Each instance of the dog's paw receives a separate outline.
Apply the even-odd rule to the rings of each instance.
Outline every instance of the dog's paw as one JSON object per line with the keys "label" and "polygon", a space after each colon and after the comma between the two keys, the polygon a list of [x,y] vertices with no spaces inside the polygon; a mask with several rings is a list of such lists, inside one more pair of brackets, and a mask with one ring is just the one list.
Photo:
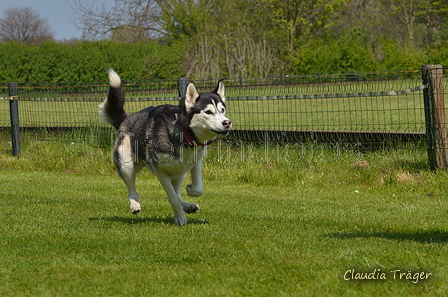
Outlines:
{"label": "dog's paw", "polygon": [[175,214],[174,217],[174,224],[181,226],[186,225],[187,225],[187,220],[186,216],[182,213],[180,214]]}
{"label": "dog's paw", "polygon": [[189,214],[196,213],[198,213],[200,210],[200,208],[198,204],[189,204],[185,203],[183,206],[184,213],[185,212]]}
{"label": "dog's paw", "polygon": [[140,212],[141,212],[141,207],[140,203],[136,202],[137,201],[132,201],[130,205],[130,209],[131,213],[136,214]]}
{"label": "dog's paw", "polygon": [[196,197],[202,195],[203,191],[203,189],[202,188],[198,189],[194,188],[193,185],[194,184],[188,184],[186,188],[187,193],[189,196]]}

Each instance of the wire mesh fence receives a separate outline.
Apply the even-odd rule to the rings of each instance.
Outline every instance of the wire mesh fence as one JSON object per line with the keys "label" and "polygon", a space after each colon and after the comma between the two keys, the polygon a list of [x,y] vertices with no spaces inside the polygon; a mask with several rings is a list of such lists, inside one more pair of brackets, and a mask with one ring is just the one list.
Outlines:
{"label": "wire mesh fence", "polygon": [[[425,112],[423,100],[423,92],[428,86],[422,83],[422,71],[418,70],[371,73],[258,78],[236,77],[225,78],[227,106],[227,114],[233,123],[234,130],[227,140],[231,144],[239,141],[288,143],[307,142],[331,143],[348,142],[365,149],[370,148],[395,147],[420,148],[425,146]],[[101,122],[97,112],[98,104],[105,98],[107,91],[107,81],[97,83],[25,83],[17,85],[19,109],[20,128],[25,138],[39,140],[56,140],[87,141],[100,146],[110,145],[110,139],[113,135],[113,129]],[[151,105],[178,104],[179,98],[178,80],[127,81],[123,78],[126,95],[125,108],[129,114]],[[0,126],[4,130],[10,128],[8,84],[3,84],[0,90],[0,119]],[[199,91],[210,91],[216,87],[218,79],[195,80]],[[8,134],[2,133],[2,138],[6,139]]]}

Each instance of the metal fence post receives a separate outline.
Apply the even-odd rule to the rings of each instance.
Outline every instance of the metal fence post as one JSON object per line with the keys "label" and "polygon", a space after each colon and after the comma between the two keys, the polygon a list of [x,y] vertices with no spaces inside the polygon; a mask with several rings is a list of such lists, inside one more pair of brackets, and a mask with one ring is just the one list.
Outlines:
{"label": "metal fence post", "polygon": [[180,77],[182,78],[178,78],[178,89],[179,97],[183,98],[185,96],[186,88],[188,83],[188,79],[184,77]]}
{"label": "metal fence post", "polygon": [[9,95],[10,97],[10,115],[11,125],[12,147],[12,155],[15,156],[20,153],[20,133],[19,116],[18,101],[15,97],[18,95],[17,90],[17,82],[12,82],[8,84]]}
{"label": "metal fence post", "polygon": [[427,142],[428,158],[431,169],[442,168],[448,168],[448,146],[446,126],[446,118],[444,100],[443,71],[443,67],[438,64],[436,65],[426,65],[422,66],[422,73],[423,83],[429,85],[424,91],[424,102]]}

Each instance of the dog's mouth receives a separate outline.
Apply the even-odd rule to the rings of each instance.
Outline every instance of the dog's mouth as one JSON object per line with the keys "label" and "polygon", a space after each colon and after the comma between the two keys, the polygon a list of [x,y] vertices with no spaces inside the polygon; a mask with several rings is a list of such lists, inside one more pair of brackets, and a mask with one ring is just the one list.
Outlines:
{"label": "dog's mouth", "polygon": [[211,129],[212,132],[216,134],[217,134],[218,137],[224,137],[228,135],[229,131],[230,130],[219,131]]}

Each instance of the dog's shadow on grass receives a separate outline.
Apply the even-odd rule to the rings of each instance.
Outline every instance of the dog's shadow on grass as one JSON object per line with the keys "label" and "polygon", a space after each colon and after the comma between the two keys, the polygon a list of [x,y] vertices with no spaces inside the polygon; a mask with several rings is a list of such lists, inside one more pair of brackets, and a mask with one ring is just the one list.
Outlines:
{"label": "dog's shadow on grass", "polygon": [[[174,225],[174,218],[169,216],[162,218],[164,217],[124,217],[115,216],[111,217],[89,218],[90,221],[104,221],[122,223],[131,225],[140,224],[163,224]],[[203,220],[192,218],[188,218],[188,224],[194,224],[198,225],[205,224],[209,224],[208,220]]]}
{"label": "dog's shadow on grass", "polygon": [[364,232],[362,231],[327,234],[326,237],[337,238],[342,239],[365,238],[379,238],[392,240],[397,241],[412,241],[424,244],[443,243],[448,243],[448,232],[444,231],[436,230],[417,230],[419,231],[402,232],[394,231],[372,232]]}

